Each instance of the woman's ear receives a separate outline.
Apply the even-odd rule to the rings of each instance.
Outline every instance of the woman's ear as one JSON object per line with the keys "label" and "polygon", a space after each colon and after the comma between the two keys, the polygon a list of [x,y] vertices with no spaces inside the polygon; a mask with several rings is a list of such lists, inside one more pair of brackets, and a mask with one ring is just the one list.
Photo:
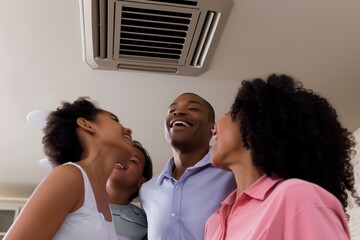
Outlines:
{"label": "woman's ear", "polygon": [[76,122],[77,122],[77,125],[82,129],[91,133],[95,133],[95,128],[91,125],[93,124],[84,118],[83,117],[79,117]]}

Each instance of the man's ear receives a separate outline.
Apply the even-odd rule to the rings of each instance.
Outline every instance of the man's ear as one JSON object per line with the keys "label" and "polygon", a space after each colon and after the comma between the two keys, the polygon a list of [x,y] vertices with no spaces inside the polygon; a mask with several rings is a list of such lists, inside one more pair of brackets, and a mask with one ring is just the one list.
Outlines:
{"label": "man's ear", "polygon": [[93,124],[84,118],[83,117],[79,117],[76,122],[77,122],[77,125],[82,129],[91,133],[95,133],[95,128],[91,125]]}

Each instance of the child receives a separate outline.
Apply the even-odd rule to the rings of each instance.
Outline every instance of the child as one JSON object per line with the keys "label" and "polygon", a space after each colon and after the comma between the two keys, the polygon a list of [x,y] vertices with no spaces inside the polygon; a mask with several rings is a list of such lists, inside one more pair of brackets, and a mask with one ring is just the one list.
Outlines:
{"label": "child", "polygon": [[129,239],[134,240],[147,239],[147,222],[145,213],[142,209],[131,203],[138,196],[140,185],[152,178],[152,162],[148,153],[138,141],[132,141],[135,149],[135,156],[127,160],[117,163],[114,168],[112,173],[109,178],[107,184],[107,190],[110,198],[112,214],[117,235],[119,240]]}

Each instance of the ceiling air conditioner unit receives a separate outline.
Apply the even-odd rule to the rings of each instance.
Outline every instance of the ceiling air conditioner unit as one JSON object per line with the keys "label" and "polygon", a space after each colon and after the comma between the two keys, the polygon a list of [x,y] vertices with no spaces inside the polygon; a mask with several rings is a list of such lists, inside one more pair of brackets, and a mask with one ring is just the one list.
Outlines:
{"label": "ceiling air conditioner unit", "polygon": [[124,69],[150,71],[196,76],[208,70],[210,62],[233,4],[231,0],[80,0],[81,21],[84,59],[93,69],[118,70]]}

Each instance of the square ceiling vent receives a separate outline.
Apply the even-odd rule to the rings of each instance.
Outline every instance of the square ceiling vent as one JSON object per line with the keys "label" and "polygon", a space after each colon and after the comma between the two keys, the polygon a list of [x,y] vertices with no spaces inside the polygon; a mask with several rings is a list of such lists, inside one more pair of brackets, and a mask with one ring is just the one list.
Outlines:
{"label": "square ceiling vent", "polygon": [[208,70],[209,65],[233,4],[231,0],[136,0],[132,1],[120,0],[80,0],[80,6],[84,61],[88,63],[93,69],[116,70],[126,69],[140,71],[150,71],[183,75],[196,76]]}

